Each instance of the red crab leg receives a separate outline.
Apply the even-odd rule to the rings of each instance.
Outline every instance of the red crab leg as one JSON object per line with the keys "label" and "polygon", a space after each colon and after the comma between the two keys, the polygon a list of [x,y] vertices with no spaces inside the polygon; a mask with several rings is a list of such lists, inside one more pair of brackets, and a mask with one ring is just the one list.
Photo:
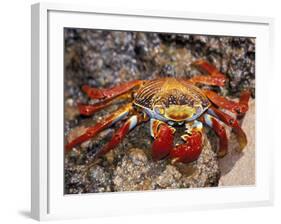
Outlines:
{"label": "red crab leg", "polygon": [[93,126],[88,128],[85,133],[68,143],[65,148],[68,151],[73,148],[73,147],[86,141],[92,138],[97,135],[101,131],[127,116],[131,109],[132,109],[132,105],[130,104],[128,104],[119,109],[109,116],[105,118],[100,122],[99,122]]}
{"label": "red crab leg", "polygon": [[238,121],[229,115],[221,111],[214,107],[212,107],[208,109],[207,113],[212,115],[216,117],[221,121],[233,128],[233,130],[236,135],[240,146],[240,150],[242,151],[243,149],[247,144],[247,139],[246,135],[240,126],[239,127]]}
{"label": "red crab leg", "polygon": [[116,97],[121,95],[130,91],[134,88],[141,85],[144,82],[141,80],[136,80],[128,82],[127,82],[111,88],[92,88],[87,85],[83,85],[82,89],[89,97],[93,99],[110,100],[116,98]]}
{"label": "red crab leg", "polygon": [[173,143],[174,137],[173,135],[175,131],[175,129],[163,122],[158,120],[152,119],[151,120],[151,134],[155,139],[152,146],[152,157],[154,160],[158,160],[162,159],[167,156],[168,156],[173,147]]}
{"label": "red crab leg", "polygon": [[196,67],[199,70],[204,73],[206,73],[211,76],[207,76],[203,75],[196,76],[188,80],[190,82],[194,84],[199,83],[209,85],[220,86],[224,86],[226,81],[226,79],[225,75],[218,71],[216,67],[204,60],[198,60],[192,63],[192,65]]}
{"label": "red crab leg", "polygon": [[242,105],[246,105],[247,107],[251,94],[252,93],[248,90],[244,91],[241,93],[239,103]]}
{"label": "red crab leg", "polygon": [[194,123],[191,130],[187,130],[187,134],[181,136],[182,138],[186,143],[181,144],[172,149],[170,153],[170,156],[172,160],[171,162],[173,163],[178,162],[188,163],[197,160],[201,153],[202,149],[202,123],[198,121],[194,121]]}
{"label": "red crab leg", "polygon": [[217,119],[212,116],[208,114],[203,114],[205,115],[201,117],[202,122],[207,125],[214,130],[216,134],[219,138],[219,147],[218,156],[221,157],[225,156],[227,152],[228,148],[228,141],[225,129],[217,120]]}
{"label": "red crab leg", "polygon": [[[109,102],[104,101],[93,104],[78,104],[78,108],[81,115],[88,116],[92,115],[96,112],[99,111],[104,108],[109,106],[110,105],[114,102],[114,100],[112,101],[107,101]],[[129,99],[132,96],[129,94],[124,94],[126,95],[119,96],[114,99],[121,98]]]}
{"label": "red crab leg", "polygon": [[224,86],[225,84],[226,78],[224,77],[217,76],[213,76],[198,75],[198,76],[193,77],[187,81],[190,82],[194,84],[200,83],[201,84],[209,85],[220,86]]}
{"label": "red crab leg", "polygon": [[126,134],[134,128],[139,124],[144,121],[144,119],[137,115],[133,115],[116,131],[109,142],[94,156],[97,157],[98,157],[105,154],[116,147],[124,138]]}
{"label": "red crab leg", "polygon": [[237,103],[238,102],[231,101],[225,98],[210,90],[204,90],[205,95],[217,106],[230,111],[236,114],[243,114],[247,112],[248,108],[248,101],[250,96],[248,91],[241,94],[241,101]]}
{"label": "red crab leg", "polygon": [[251,94],[252,93],[248,90],[244,91],[243,91],[240,96],[239,103],[242,107],[242,110],[245,111],[244,113],[240,114],[239,113],[238,119],[242,119],[244,116],[246,111],[248,110],[248,104]]}
{"label": "red crab leg", "polygon": [[202,72],[206,73],[212,76],[219,77],[217,76],[221,77],[225,77],[225,75],[219,71],[216,67],[205,60],[198,60],[192,63],[192,65],[196,67],[196,68]]}
{"label": "red crab leg", "polygon": [[89,116],[102,109],[110,105],[111,103],[112,102],[108,102],[106,103],[99,103],[91,105],[89,104],[78,104],[78,107],[80,114],[85,116]]}

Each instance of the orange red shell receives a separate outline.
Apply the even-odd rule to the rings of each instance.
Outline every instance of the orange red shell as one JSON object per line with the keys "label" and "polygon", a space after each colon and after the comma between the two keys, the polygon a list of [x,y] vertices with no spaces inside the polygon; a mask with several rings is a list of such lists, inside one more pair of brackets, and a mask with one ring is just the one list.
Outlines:
{"label": "orange red shell", "polygon": [[154,105],[161,105],[165,107],[169,107],[171,105],[187,105],[191,107],[196,105],[200,105],[204,108],[210,106],[210,102],[203,92],[197,87],[184,79],[174,78],[169,77],[165,78],[152,80],[145,82],[141,88],[136,92],[134,100],[134,104],[143,108],[153,109]]}

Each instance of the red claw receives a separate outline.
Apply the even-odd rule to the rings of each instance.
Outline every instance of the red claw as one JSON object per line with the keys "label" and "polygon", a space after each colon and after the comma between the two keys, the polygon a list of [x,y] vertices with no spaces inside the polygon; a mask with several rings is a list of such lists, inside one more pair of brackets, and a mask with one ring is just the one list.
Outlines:
{"label": "red claw", "polygon": [[172,160],[172,164],[174,162],[179,162],[188,163],[197,160],[201,153],[202,149],[202,135],[201,133],[197,131],[193,131],[191,135],[189,136],[185,135],[185,137],[186,143],[179,145],[172,149],[170,153],[170,156]]}
{"label": "red claw", "polygon": [[174,138],[173,133],[174,131],[167,124],[163,123],[164,124],[160,124],[152,146],[152,156],[154,160],[158,160],[162,159],[167,156],[168,156],[173,147],[173,142]]}

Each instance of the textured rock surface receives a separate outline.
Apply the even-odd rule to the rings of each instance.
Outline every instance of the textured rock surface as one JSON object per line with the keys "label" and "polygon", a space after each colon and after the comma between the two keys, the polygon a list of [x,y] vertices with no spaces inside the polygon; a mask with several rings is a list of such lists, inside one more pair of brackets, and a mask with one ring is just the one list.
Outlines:
{"label": "textured rock surface", "polygon": [[[217,186],[220,174],[218,163],[215,153],[212,150],[209,140],[205,137],[203,150],[198,160],[190,165],[183,164],[171,165],[167,160],[157,161],[158,162],[152,161],[143,149],[136,148],[126,149],[123,145],[116,150],[124,150],[124,155],[120,157],[120,159],[117,158],[115,163],[110,163],[110,155],[105,158],[97,164],[93,164],[89,169],[86,165],[75,166],[71,166],[67,168],[67,174],[71,170],[72,172],[68,181],[67,193],[97,192],[112,191],[132,191],[143,190],[166,189],[178,188],[197,187],[208,187]],[[67,161],[68,166],[71,162]]]}
{"label": "textured rock surface", "polygon": [[[110,87],[123,82],[138,79],[151,79],[163,76],[191,77],[200,74],[197,70],[191,67],[191,63],[197,59],[207,59],[230,78],[226,87],[221,89],[212,86],[213,90],[219,90],[222,95],[232,98],[238,96],[241,90],[250,88],[254,98],[255,78],[255,38],[220,37],[193,35],[180,35],[133,32],[122,32],[100,31],[81,29],[65,29],[65,136],[67,141],[82,133],[89,126],[103,119],[103,116],[117,109],[123,102],[121,101],[103,110],[88,118],[79,116],[77,109],[77,102],[89,102],[85,94],[81,92],[82,85],[87,84],[94,87]],[[152,140],[150,136],[148,123],[141,125],[132,131],[117,148],[105,156],[100,158],[93,163],[93,156],[110,137],[115,129],[120,126],[120,121],[115,126],[105,130],[95,138],[78,146],[65,157],[65,193],[101,192],[112,191],[146,190],[155,189],[216,186],[222,173],[220,185],[229,185],[244,184],[245,181],[237,180],[243,170],[248,170],[245,162],[242,170],[235,168],[239,161],[243,158],[245,154],[235,155],[236,160],[228,157],[220,161],[220,165],[215,153],[217,140],[213,132],[206,130],[207,136],[204,141],[204,149],[197,162],[187,165],[173,166],[166,160],[156,162],[152,161],[150,151]],[[249,159],[254,156],[254,145],[250,145],[253,154],[248,154]],[[233,180],[231,169],[237,170]],[[235,146],[235,139],[232,135],[231,140]],[[184,132],[180,127],[178,132]],[[248,171],[247,176],[253,175]],[[248,123],[246,117],[244,123]],[[229,165],[233,161],[235,165]],[[90,103],[95,103],[92,99]],[[250,138],[255,138],[250,134]]]}
{"label": "textured rock surface", "polygon": [[194,187],[217,186],[218,182],[219,172],[218,163],[215,154],[212,150],[209,141],[205,138],[204,144],[204,148],[199,158],[196,162],[187,165],[185,164],[172,165],[165,161],[160,161],[156,162],[149,160],[143,150],[134,148],[127,153],[117,165],[113,175],[114,191],[144,190],[163,189]]}
{"label": "textured rock surface", "polygon": [[[139,127],[142,131],[131,132],[128,136],[115,150],[103,157],[95,161],[95,163],[91,163],[93,154],[92,147],[98,145],[101,140],[99,137],[81,146],[81,153],[73,151],[70,155],[66,157],[66,192],[71,193],[99,192],[110,191],[127,191],[146,190],[176,188],[197,187],[207,187],[217,186],[220,174],[217,157],[211,146],[207,136],[204,137],[204,146],[201,154],[198,160],[190,164],[183,164],[171,165],[168,160],[163,160],[155,162],[151,158],[150,150],[151,142],[148,130],[148,124],[143,127]],[[134,148],[138,146],[143,148]]]}

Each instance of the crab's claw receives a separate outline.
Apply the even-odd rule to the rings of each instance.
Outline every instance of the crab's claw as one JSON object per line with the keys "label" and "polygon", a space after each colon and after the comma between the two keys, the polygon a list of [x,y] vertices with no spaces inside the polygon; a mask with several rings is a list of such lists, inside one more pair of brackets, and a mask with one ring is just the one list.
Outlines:
{"label": "crab's claw", "polygon": [[185,143],[174,147],[174,135],[175,129],[167,124],[161,121],[152,119],[151,122],[151,135],[155,139],[152,146],[152,156],[154,160],[159,160],[164,158],[168,156],[172,159],[172,163],[179,162],[188,163],[197,160],[201,153],[202,149],[202,122],[196,121],[192,124],[187,124],[187,133],[181,136]]}
{"label": "crab's claw", "polygon": [[170,156],[172,163],[179,162],[187,163],[195,161],[198,159],[201,153],[202,149],[202,122],[198,123],[200,122],[196,123],[196,127],[189,131],[188,130],[188,134],[181,136],[185,143],[179,145],[173,148],[170,153]]}
{"label": "crab's claw", "polygon": [[179,145],[172,149],[170,153],[170,156],[172,160],[172,163],[179,162],[188,163],[197,160],[201,153],[202,149],[202,134],[199,132],[194,131],[190,136],[184,134],[186,143]]}
{"label": "crab's claw", "polygon": [[155,139],[152,146],[152,158],[155,160],[159,160],[164,158],[169,155],[169,154],[173,147],[174,136],[173,135],[175,131],[175,129],[165,123],[161,121],[152,119],[151,122],[151,134],[154,139]]}

